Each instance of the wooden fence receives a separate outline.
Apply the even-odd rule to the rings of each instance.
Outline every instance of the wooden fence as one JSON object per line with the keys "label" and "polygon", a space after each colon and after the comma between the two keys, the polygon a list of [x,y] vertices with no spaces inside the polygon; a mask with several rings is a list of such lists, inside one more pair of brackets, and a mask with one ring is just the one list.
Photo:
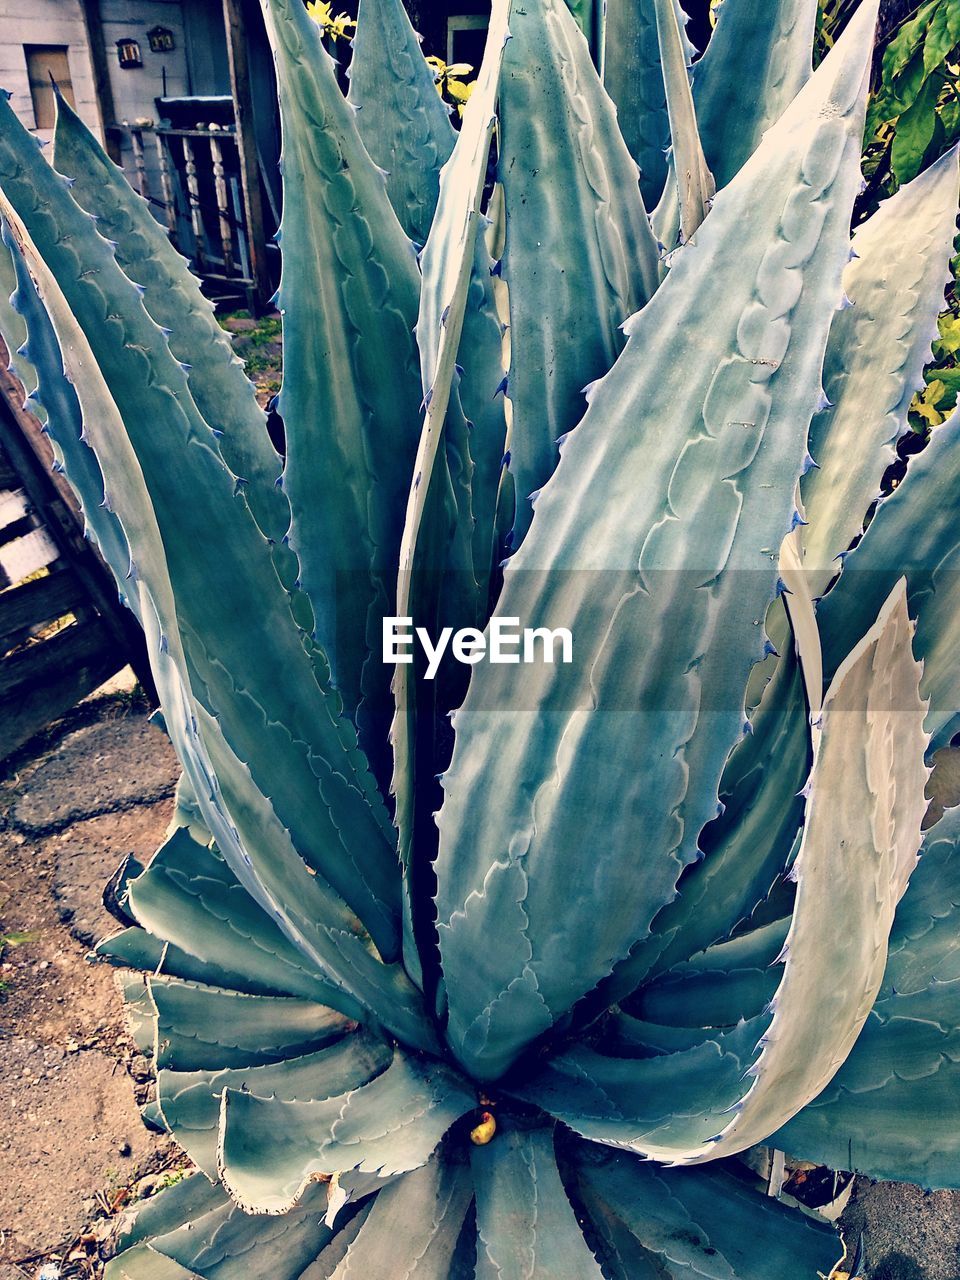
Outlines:
{"label": "wooden fence", "polygon": [[130,662],[143,682],[151,689],[142,638],[134,618],[120,605],[115,584],[93,548],[83,539],[79,513],[69,488],[51,471],[52,453],[36,419],[22,409],[23,390],[7,368],[7,351],[0,341],[0,759],[6,758],[28,739]]}

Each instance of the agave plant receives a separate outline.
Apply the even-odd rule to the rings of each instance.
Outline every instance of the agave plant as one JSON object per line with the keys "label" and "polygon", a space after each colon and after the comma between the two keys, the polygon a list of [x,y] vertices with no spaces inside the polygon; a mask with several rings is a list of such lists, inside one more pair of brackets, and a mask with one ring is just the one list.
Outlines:
{"label": "agave plant", "polygon": [[[674,0],[620,0],[568,9],[562,0],[496,0],[479,79],[455,134],[399,0],[362,0],[346,99],[302,0],[271,0],[265,11],[280,80],[284,156],[282,462],[239,364],[182,259],[64,103],[50,166],[6,105],[0,106],[0,198],[18,284],[14,299],[53,443],[124,597],[142,620],[183,782],[171,835],[147,867],[127,863],[112,888],[125,927],[96,951],[121,969],[135,1037],[153,1056],[158,1086],[145,1118],[170,1132],[200,1170],[135,1213],[107,1272],[113,1280],[362,1277],[779,1279],[828,1273],[842,1252],[832,1229],[758,1191],[738,1156],[759,1143],[837,1167],[943,1187],[960,1185],[960,810],[921,834],[930,756],[957,730],[959,416],[939,429],[861,536],[934,338],[959,204],[955,153],[902,189],[850,238],[877,4],[866,0],[815,74],[811,69],[815,0],[725,0],[711,44],[692,70]],[[380,660],[383,618],[482,632],[494,616],[573,633],[573,662],[510,664]]]}

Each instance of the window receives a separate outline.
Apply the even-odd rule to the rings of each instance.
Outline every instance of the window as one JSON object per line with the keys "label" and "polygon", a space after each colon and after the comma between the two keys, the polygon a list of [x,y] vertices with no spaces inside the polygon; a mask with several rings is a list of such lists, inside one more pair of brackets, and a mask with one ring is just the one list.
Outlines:
{"label": "window", "polygon": [[68,58],[68,46],[25,45],[24,52],[37,129],[52,129],[55,124],[56,109],[52,82],[55,81],[63,97],[73,107],[75,102]]}
{"label": "window", "polygon": [[472,66],[475,72],[479,70],[482,59],[489,19],[488,15],[471,14],[451,15],[447,23],[447,64],[464,62]]}

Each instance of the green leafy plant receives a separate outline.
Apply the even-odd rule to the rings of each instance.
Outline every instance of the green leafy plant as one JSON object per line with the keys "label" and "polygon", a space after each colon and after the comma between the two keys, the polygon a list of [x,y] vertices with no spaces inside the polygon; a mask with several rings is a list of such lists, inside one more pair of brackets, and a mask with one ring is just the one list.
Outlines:
{"label": "green leafy plant", "polygon": [[[815,0],[726,0],[694,79],[673,0],[577,5],[589,44],[563,0],[495,0],[485,57],[456,135],[399,0],[362,0],[346,101],[301,0],[271,0],[265,10],[280,77],[284,141],[282,462],[226,338],[175,251],[69,108],[61,103],[52,168],[6,104],[0,107],[0,197],[27,343],[52,439],[122,592],[144,624],[167,729],[185,769],[171,835],[146,868],[129,861],[112,886],[124,928],[96,951],[121,968],[134,1034],[158,1072],[146,1120],[171,1132],[200,1170],[145,1204],[125,1223],[110,1280],[270,1277],[703,1277],[724,1280],[827,1274],[842,1251],[831,1229],[758,1192],[735,1157],[759,1142],[814,1160],[939,1187],[960,1184],[959,810],[921,835],[929,757],[957,731],[959,414],[942,426],[862,532],[930,353],[956,226],[958,157],[949,153],[883,203],[851,240],[877,3],[866,0],[814,75]],[[394,668],[379,660],[383,617],[481,632],[494,614],[575,636],[572,664],[443,663],[432,680],[421,652]],[[659,173],[637,164],[664,135],[672,141]],[[631,155],[613,106],[630,102]],[[494,134],[497,184],[486,194]]]}

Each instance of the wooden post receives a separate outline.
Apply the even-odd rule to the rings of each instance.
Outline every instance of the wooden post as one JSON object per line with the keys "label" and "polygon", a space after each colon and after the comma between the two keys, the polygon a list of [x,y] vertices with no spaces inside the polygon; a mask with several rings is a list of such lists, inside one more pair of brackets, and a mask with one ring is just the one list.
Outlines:
{"label": "wooden post", "polygon": [[105,146],[110,158],[117,164],[121,164],[121,150],[119,136],[115,128],[117,121],[101,16],[99,0],[80,0],[93,76],[94,90]]}
{"label": "wooden post", "polygon": [[234,271],[234,261],[232,243],[232,228],[227,185],[225,176],[222,149],[219,138],[211,134],[209,141],[218,210],[220,235],[225,275],[231,275]]}
{"label": "wooden post", "polygon": [[248,246],[254,295],[258,310],[265,308],[273,289],[267,256],[265,225],[253,115],[253,101],[247,53],[246,31],[242,0],[222,0],[229,61],[232,94],[235,106],[237,143],[248,234]]}
{"label": "wooden post", "polygon": [[161,180],[161,185],[166,223],[169,234],[175,243],[177,228],[177,212],[171,175],[171,164],[166,137],[158,130],[155,135],[157,148]]}
{"label": "wooden post", "polygon": [[204,230],[199,194],[199,187],[195,156],[192,140],[189,136],[183,135],[182,142],[185,165],[186,181],[191,218],[195,241],[194,260],[199,270],[204,265],[205,259]]}
{"label": "wooden post", "polygon": [[142,130],[138,128],[133,128],[130,135],[137,177],[138,191],[142,198],[147,199],[150,193],[145,165],[143,139]]}

